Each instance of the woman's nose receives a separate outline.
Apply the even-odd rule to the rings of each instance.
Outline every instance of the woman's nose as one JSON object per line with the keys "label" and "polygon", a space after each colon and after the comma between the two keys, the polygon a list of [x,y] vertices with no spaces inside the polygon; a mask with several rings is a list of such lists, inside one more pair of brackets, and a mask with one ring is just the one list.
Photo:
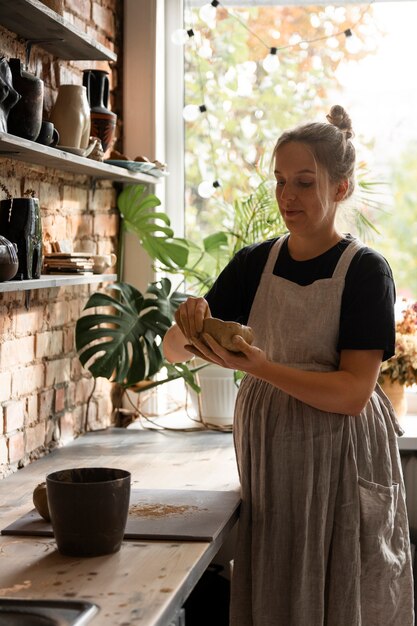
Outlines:
{"label": "woman's nose", "polygon": [[295,196],[294,190],[292,186],[288,183],[285,183],[281,189],[281,198],[285,200],[293,199]]}

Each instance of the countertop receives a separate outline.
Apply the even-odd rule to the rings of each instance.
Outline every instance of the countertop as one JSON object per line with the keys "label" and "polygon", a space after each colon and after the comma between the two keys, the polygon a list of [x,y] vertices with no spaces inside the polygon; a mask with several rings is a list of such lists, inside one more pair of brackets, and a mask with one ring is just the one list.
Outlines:
{"label": "countertop", "polygon": [[[223,543],[236,521],[235,516],[227,521],[219,536],[212,542],[180,542],[149,540],[132,540],[123,542],[120,552],[112,555],[90,558],[65,557],[58,553],[53,538],[33,537],[0,536],[0,597],[81,599],[98,604],[101,610],[89,623],[103,626],[126,626],[130,624],[145,626],[168,626],[176,617],[187,597]],[[89,433],[23,468],[0,482],[0,528],[4,528],[33,508],[32,493],[36,484],[43,481],[49,472],[70,467],[91,466],[106,466],[127,469],[132,473],[132,488],[212,490],[239,490],[239,484],[231,434],[210,431],[194,432],[180,432],[113,429]]]}

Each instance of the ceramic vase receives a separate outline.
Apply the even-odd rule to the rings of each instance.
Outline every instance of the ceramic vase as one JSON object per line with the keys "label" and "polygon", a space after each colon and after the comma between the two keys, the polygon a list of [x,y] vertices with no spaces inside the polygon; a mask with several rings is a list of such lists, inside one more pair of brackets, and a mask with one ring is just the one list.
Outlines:
{"label": "ceramic vase", "polygon": [[109,94],[109,85],[108,72],[100,70],[84,70],[83,75],[83,84],[86,88],[87,92],[87,98],[90,106],[91,136],[98,137],[101,141],[104,153],[111,146],[115,131],[117,118],[116,114],[109,110],[108,106]]}
{"label": "ceramic vase", "polygon": [[18,269],[15,278],[17,280],[40,278],[42,263],[42,237],[41,218],[39,200],[36,198],[14,198],[0,201],[0,234],[7,238],[11,242],[17,245]]}
{"label": "ceramic vase", "polygon": [[0,236],[0,283],[11,279],[16,275],[18,268],[17,246],[14,244],[4,237]]}
{"label": "ceramic vase", "polygon": [[54,125],[58,131],[60,138],[59,145],[65,147],[80,148],[84,149],[88,147],[90,135],[90,109],[87,97],[86,87],[79,85],[72,85],[66,84],[59,87],[57,98],[50,114],[50,120]]}
{"label": "ceramic vase", "polygon": [[131,484],[131,474],[127,470],[100,467],[96,468],[87,467],[60,470],[47,475],[46,480],[48,507],[58,551],[64,555],[80,557],[90,557],[111,554],[120,550],[126,526],[129,508]]}
{"label": "ceramic vase", "polygon": [[44,84],[42,80],[24,69],[22,62],[16,58],[11,58],[9,62],[14,88],[21,96],[20,100],[16,104],[11,110],[8,117],[7,128],[8,132],[14,135],[30,140],[35,141],[41,129],[44,97]]}
{"label": "ceramic vase", "polygon": [[405,385],[404,385],[397,381],[391,381],[385,377],[381,385],[384,392],[389,399],[393,407],[395,412],[398,419],[404,417],[407,412],[407,399],[405,393]]}
{"label": "ceramic vase", "polygon": [[7,122],[10,111],[21,98],[20,94],[13,88],[13,81],[10,67],[5,57],[0,57],[0,132],[7,132]]}

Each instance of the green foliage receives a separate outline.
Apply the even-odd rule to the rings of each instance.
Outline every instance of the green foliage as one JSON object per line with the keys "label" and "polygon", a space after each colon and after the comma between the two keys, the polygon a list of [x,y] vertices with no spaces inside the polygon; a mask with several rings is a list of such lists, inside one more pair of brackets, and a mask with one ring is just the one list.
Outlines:
{"label": "green foliage", "polygon": [[131,185],[125,187],[118,197],[118,205],[124,229],[135,234],[138,238],[139,242],[152,259],[160,261],[163,266],[173,269],[184,266],[187,262],[188,252],[188,246],[182,239],[173,237],[174,233],[170,226],[170,221],[165,212],[153,209],[161,204],[159,199],[153,194],[145,194],[145,185]]}
{"label": "green foliage", "polygon": [[378,217],[378,224],[381,235],[378,241],[378,248],[388,260],[392,268],[398,293],[406,297],[415,299],[417,294],[417,221],[416,217],[417,195],[415,180],[417,168],[417,143],[412,141],[392,164],[391,190],[393,195],[392,206]]}
{"label": "green foliage", "polygon": [[[193,372],[185,365],[172,366],[164,360],[161,348],[161,342],[166,332],[171,325],[175,311],[186,295],[175,291],[171,294],[171,283],[167,278],[150,284],[144,295],[128,283],[118,282],[107,287],[107,292],[116,292],[114,296],[109,293],[97,292],[91,295],[83,310],[98,309],[100,311],[81,316],[77,322],[75,332],[76,346],[82,365],[88,369],[95,378],[102,377],[118,383],[124,388],[131,388],[139,383],[145,383],[134,390],[141,391],[180,377],[184,378],[196,389]],[[169,375],[163,380],[159,381],[149,380],[165,366]]]}
{"label": "green foliage", "polygon": [[[366,18],[374,12],[371,6],[241,6],[237,3],[233,8],[217,7],[215,23],[208,25],[200,19],[198,6],[186,11],[186,23],[191,24],[197,34],[185,47],[185,104],[200,104],[204,100],[208,112],[185,125],[185,141],[187,234],[197,231],[205,235],[215,232],[222,221],[223,213],[220,198],[229,206],[239,196],[247,197],[256,186],[263,158],[269,158],[277,138],[284,129],[315,119],[323,120],[339,89],[336,71],[340,63],[350,60],[357,61],[372,53],[373,42],[377,41],[375,21]],[[279,68],[269,75],[261,64],[267,53],[263,40],[278,48]],[[200,198],[197,186],[203,181],[220,180],[221,186],[210,199]],[[359,21],[360,25],[355,31],[355,40],[359,45],[356,52],[349,51],[343,31]],[[308,39],[317,41],[306,46],[291,44]],[[334,34],[330,46],[327,39]]]}

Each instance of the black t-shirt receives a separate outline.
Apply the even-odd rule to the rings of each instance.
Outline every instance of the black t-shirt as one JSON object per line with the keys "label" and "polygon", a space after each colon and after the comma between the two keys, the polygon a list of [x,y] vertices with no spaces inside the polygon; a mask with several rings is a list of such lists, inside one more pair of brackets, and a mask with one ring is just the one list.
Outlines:
{"label": "black t-shirt", "polygon": [[[391,270],[383,256],[368,247],[362,247],[354,256],[347,271],[342,298],[338,346],[338,351],[345,349],[364,350],[380,349],[384,351],[383,360],[387,359],[395,353],[395,321],[394,317],[395,287]],[[247,324],[250,312],[263,270],[271,249],[277,238],[248,246],[240,250],[221,273],[213,286],[206,296],[213,317]],[[281,248],[274,269],[274,274],[301,285],[307,285],[319,280],[331,277],[342,253],[352,240],[351,235],[346,235],[344,239],[324,253],[312,259],[304,261],[296,261],[291,258],[288,248],[288,239]]]}

